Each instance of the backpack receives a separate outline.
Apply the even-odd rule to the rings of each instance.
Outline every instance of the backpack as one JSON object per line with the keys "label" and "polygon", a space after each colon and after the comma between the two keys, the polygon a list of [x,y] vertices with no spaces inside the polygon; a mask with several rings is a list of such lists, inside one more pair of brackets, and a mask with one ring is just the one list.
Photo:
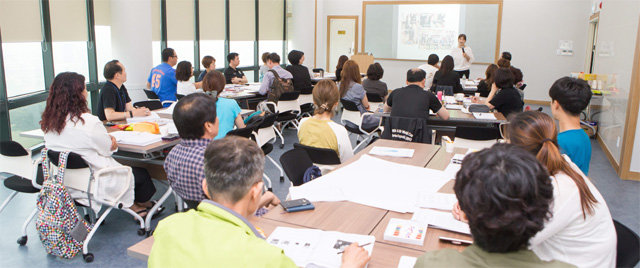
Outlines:
{"label": "backpack", "polygon": [[91,228],[80,216],[77,211],[74,200],[68,192],[63,184],[66,164],[69,152],[65,152],[61,153],[59,159],[58,172],[56,176],[50,176],[48,169],[49,165],[49,160],[47,156],[48,149],[44,148],[41,153],[42,157],[42,167],[44,179],[43,186],[39,194],[37,201],[38,216],[36,220],[36,227],[43,245],[48,253],[59,257],[68,259],[73,258],[76,254],[82,250],[84,241]]}
{"label": "backpack", "polygon": [[272,82],[269,93],[268,94],[268,101],[272,102],[277,103],[281,95],[286,92],[290,92],[294,91],[293,85],[291,79],[286,79],[280,78],[276,71],[274,70],[269,70],[274,76],[275,79]]}

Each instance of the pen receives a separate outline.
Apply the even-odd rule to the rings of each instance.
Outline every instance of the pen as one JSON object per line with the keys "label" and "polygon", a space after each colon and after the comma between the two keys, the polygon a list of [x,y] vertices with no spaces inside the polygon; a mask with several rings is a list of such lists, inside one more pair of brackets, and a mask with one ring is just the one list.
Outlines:
{"label": "pen", "polygon": [[[367,246],[371,244],[371,242],[367,243],[364,244],[358,246],[360,247],[364,247]],[[336,254],[340,254],[344,253],[344,250],[341,251]]]}

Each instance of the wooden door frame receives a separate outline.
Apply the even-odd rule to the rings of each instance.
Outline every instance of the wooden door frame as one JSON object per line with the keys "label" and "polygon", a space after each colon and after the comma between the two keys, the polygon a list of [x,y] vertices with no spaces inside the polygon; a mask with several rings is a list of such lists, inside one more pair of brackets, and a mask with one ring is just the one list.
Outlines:
{"label": "wooden door frame", "polygon": [[333,19],[355,19],[355,37],[354,42],[355,40],[354,54],[357,54],[359,50],[358,49],[358,39],[359,21],[359,17],[356,15],[328,15],[327,18],[327,35],[326,58],[326,72],[329,72],[330,68],[329,64],[330,60],[330,32],[331,34],[330,25],[330,20]]}
{"label": "wooden door frame", "polygon": [[623,142],[618,173],[619,177],[623,179],[640,180],[640,172],[635,172],[630,170],[632,157],[632,153],[634,148],[634,143],[639,141],[634,141],[638,117],[638,111],[640,107],[640,18],[637,25],[639,25],[636,40],[636,45],[633,68],[632,70],[629,97],[629,102],[627,107],[625,124],[623,138]]}

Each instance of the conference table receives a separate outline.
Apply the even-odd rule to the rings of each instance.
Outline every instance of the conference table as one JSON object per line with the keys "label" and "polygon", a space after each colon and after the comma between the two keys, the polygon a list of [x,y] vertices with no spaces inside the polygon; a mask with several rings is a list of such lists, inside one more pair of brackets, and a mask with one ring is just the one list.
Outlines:
{"label": "conference table", "polygon": [[[439,240],[439,236],[468,240],[472,240],[469,235],[428,227],[424,245],[420,246],[383,240],[383,234],[388,222],[392,218],[411,219],[412,213],[399,213],[387,210],[346,201],[340,202],[314,202],[315,210],[292,213],[287,213],[279,206],[272,209],[260,218],[252,216],[248,219],[253,225],[263,230],[268,236],[277,227],[309,228],[374,236],[376,240],[368,267],[396,267],[401,256],[417,257],[429,251],[445,248],[463,250],[465,246],[451,244]],[[439,146],[424,144],[379,139],[369,146],[362,150],[351,159],[337,167],[338,168],[348,165],[369,152],[375,146],[415,149],[414,154],[412,158],[404,158],[372,156],[398,163],[441,170],[445,169],[455,153],[466,153],[466,149],[456,148],[453,153],[448,153]],[[143,260],[147,260],[153,244],[153,237],[149,237],[127,249],[129,256]],[[453,193],[453,179],[442,187],[438,192]]]}

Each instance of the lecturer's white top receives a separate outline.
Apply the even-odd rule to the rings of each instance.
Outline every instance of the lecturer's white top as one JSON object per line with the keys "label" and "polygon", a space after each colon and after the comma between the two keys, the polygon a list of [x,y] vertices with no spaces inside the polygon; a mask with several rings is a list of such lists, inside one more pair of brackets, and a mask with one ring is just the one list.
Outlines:
{"label": "lecturer's white top", "polygon": [[461,48],[457,46],[451,50],[450,54],[453,58],[454,62],[454,70],[457,71],[462,71],[469,70],[471,66],[471,63],[473,63],[475,59],[472,50],[469,46],[465,46],[465,53],[471,58],[468,60],[464,57],[462,52],[462,48]]}
{"label": "lecturer's white top", "polygon": [[[121,164],[116,161],[111,157],[112,151],[110,150],[112,143],[111,139],[99,118],[89,113],[84,113],[80,116],[84,119],[84,124],[80,121],[73,123],[68,117],[64,128],[59,134],[52,131],[44,133],[45,146],[49,149],[62,152],[65,151],[71,151],[81,156],[89,165],[94,172],[100,169],[108,167],[121,166]],[[122,176],[115,175],[103,178],[100,183],[100,189],[96,189],[96,194],[107,200],[114,200],[116,196],[123,188]],[[130,207],[133,203],[134,199],[134,183],[132,179],[127,191],[120,202],[126,207]],[[80,203],[87,205],[86,199],[81,199],[87,195],[69,189],[70,195]],[[99,209],[95,202],[92,203],[94,210]]]}
{"label": "lecturer's white top", "polygon": [[418,67],[419,68],[425,71],[426,75],[425,80],[425,85],[424,89],[427,90],[428,90],[431,88],[433,80],[435,74],[439,69],[429,64],[424,64]]}
{"label": "lecturer's white top", "polygon": [[[617,236],[609,210],[604,199],[595,186],[583,175],[584,179],[592,193],[598,202],[594,207],[594,213],[584,219],[581,207],[579,192],[577,186],[569,176],[563,173],[559,173],[552,177],[552,181],[554,188],[553,215],[538,234],[530,240],[530,248],[543,260],[557,260],[572,264],[578,267],[615,267],[616,259]],[[577,166],[564,154],[563,156],[579,174],[583,174]]]}

